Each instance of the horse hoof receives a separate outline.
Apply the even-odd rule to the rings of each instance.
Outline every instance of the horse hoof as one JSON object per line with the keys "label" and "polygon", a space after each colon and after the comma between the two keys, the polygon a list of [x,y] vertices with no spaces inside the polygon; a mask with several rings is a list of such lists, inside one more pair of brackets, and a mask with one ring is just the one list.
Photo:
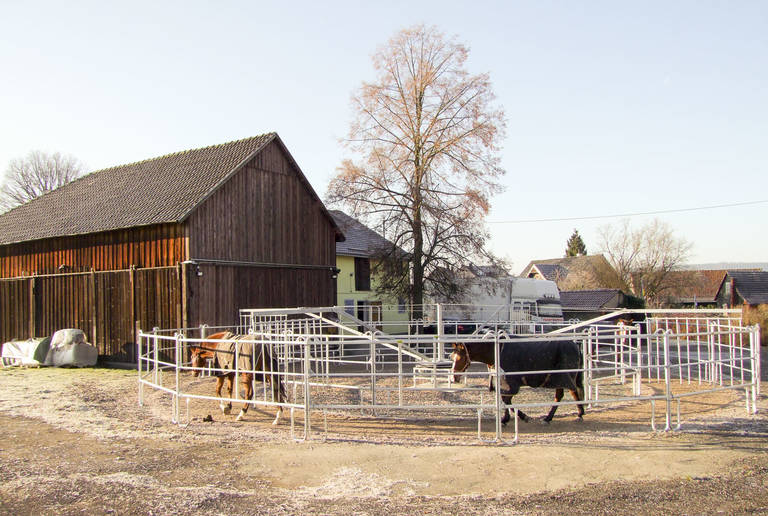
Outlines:
{"label": "horse hoof", "polygon": [[550,424],[552,420],[544,418],[540,420],[540,423],[545,426]]}
{"label": "horse hoof", "polygon": [[228,415],[231,413],[231,407],[227,406],[220,406],[221,410],[222,410],[223,414]]}
{"label": "horse hoof", "polygon": [[236,418],[236,421],[242,421],[244,419],[245,415],[246,414],[242,411],[241,411]]}

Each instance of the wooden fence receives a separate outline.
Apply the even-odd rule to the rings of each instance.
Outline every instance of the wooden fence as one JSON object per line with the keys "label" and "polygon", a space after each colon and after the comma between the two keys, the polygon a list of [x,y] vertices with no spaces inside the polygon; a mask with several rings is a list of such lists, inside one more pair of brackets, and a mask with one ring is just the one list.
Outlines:
{"label": "wooden fence", "polygon": [[84,331],[90,342],[98,347],[100,356],[108,361],[136,363],[135,345],[138,328],[179,328],[183,326],[182,314],[183,271],[180,265],[175,267],[165,267],[114,271],[49,275],[0,280],[0,342],[52,335],[56,330],[64,328],[78,328]]}

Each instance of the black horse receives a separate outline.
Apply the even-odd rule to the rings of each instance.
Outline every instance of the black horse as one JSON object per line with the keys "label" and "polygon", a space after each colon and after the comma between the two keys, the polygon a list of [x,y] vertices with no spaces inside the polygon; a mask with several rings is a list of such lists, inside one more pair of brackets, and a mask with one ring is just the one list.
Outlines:
{"label": "black horse", "polygon": [[[501,396],[504,403],[509,405],[513,396],[519,392],[521,386],[555,388],[555,403],[559,402],[563,399],[564,389],[568,389],[576,401],[584,401],[582,362],[582,355],[578,344],[573,341],[558,340],[546,341],[516,341],[513,336],[511,340],[501,340],[499,353],[501,369]],[[495,367],[494,347],[496,343],[489,341],[456,343],[452,354],[454,381],[461,381],[458,374],[466,371],[472,361],[484,362],[490,369]],[[549,423],[552,419],[558,406],[554,404],[543,421]],[[561,372],[527,374],[526,371],[554,371],[560,369],[567,371]],[[506,425],[510,418],[509,410],[505,408],[502,423]],[[583,404],[578,404],[578,419],[582,420],[584,409]],[[531,420],[526,414],[518,410],[518,417],[524,421]],[[493,391],[493,381],[489,387]]]}

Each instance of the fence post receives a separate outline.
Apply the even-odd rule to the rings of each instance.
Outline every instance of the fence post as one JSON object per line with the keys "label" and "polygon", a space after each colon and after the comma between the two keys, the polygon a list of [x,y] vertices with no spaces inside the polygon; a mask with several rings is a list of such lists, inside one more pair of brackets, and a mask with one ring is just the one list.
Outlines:
{"label": "fence post", "polygon": [[760,394],[761,374],[760,354],[761,350],[760,333],[760,324],[755,324],[751,331],[749,336],[750,344],[750,355],[752,363],[752,410],[753,414],[757,412],[757,400]]}
{"label": "fence post", "polygon": [[[136,321],[136,292],[135,269],[135,265],[131,265],[129,269],[129,275],[130,297],[130,321]],[[136,340],[135,325],[134,327],[134,331],[132,336],[134,341]]]}
{"label": "fence post", "polygon": [[92,328],[91,332],[92,344],[98,348],[99,348],[97,340],[97,316],[96,293],[96,278],[95,271],[91,269],[89,277],[90,278],[89,299],[91,307],[91,322]]}
{"label": "fence post", "polygon": [[182,335],[179,333],[174,334],[175,362],[175,387],[173,403],[173,423],[180,424],[180,409],[179,405],[180,391],[180,375],[181,361],[180,359],[181,353]]}
{"label": "fence post", "polygon": [[[494,340],[495,346],[494,344],[495,384],[495,393],[496,415],[495,423],[496,437],[496,441],[501,441],[502,435],[502,426],[501,422],[502,416],[501,412],[503,406],[501,396],[501,390],[500,373],[501,369],[500,364],[500,349],[499,333],[495,332]],[[517,430],[515,433],[515,442],[517,439]],[[503,408],[506,412],[506,407]]]}
{"label": "fence post", "polygon": [[36,338],[36,299],[35,294],[36,288],[36,281],[34,276],[32,276],[29,281],[29,311],[30,315],[29,324],[29,338]]}
{"label": "fence post", "polygon": [[665,431],[671,430],[671,417],[672,403],[671,380],[671,369],[669,339],[669,334],[671,330],[667,330],[663,335],[664,368],[665,387],[666,409],[666,422]]}
{"label": "fence post", "polygon": [[139,332],[137,340],[137,362],[138,378],[139,382],[138,387],[138,400],[139,406],[143,406],[144,402],[143,393],[142,370],[142,344],[143,334]]}
{"label": "fence post", "polygon": [[311,407],[310,394],[310,364],[309,347],[310,347],[308,339],[304,339],[304,398],[305,420],[304,439],[307,440],[310,438],[311,427],[310,414]]}
{"label": "fence post", "polygon": [[438,362],[443,360],[444,354],[444,339],[445,333],[444,329],[443,312],[443,306],[439,302],[436,306],[437,332],[438,343],[436,353],[435,361]]}

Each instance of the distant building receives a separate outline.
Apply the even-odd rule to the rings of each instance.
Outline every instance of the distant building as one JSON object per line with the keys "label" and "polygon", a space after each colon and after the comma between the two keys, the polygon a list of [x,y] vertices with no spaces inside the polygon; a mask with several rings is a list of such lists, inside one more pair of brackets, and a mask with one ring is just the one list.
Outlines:
{"label": "distant building", "polygon": [[619,289],[593,289],[589,290],[561,291],[560,296],[563,312],[563,316],[565,320],[573,319],[586,320],[602,315],[610,311],[622,308],[642,308],[643,304],[641,299],[626,294]]}
{"label": "distant building", "polygon": [[579,256],[531,261],[523,270],[519,276],[527,278],[545,279],[555,281],[560,291],[604,289],[623,289],[624,286],[616,271],[602,254],[597,255]]}
{"label": "distant building", "polygon": [[377,293],[377,285],[376,268],[381,257],[394,254],[404,260],[408,259],[407,253],[379,234],[349,215],[337,210],[331,210],[331,215],[345,237],[345,241],[336,243],[336,266],[340,270],[337,280],[337,306],[343,306],[346,312],[362,321],[368,322],[391,333],[393,324],[397,325],[394,331],[402,330],[410,317],[408,300]]}
{"label": "distant building", "polygon": [[744,322],[749,325],[760,324],[762,336],[762,345],[768,345],[768,271],[737,271],[729,270],[717,294],[717,304],[722,307],[737,308],[742,308]]}
{"label": "distant building", "polygon": [[748,307],[755,308],[761,305],[768,305],[768,272],[762,271],[728,271],[717,293],[716,298],[718,306],[726,306],[732,308]]}

